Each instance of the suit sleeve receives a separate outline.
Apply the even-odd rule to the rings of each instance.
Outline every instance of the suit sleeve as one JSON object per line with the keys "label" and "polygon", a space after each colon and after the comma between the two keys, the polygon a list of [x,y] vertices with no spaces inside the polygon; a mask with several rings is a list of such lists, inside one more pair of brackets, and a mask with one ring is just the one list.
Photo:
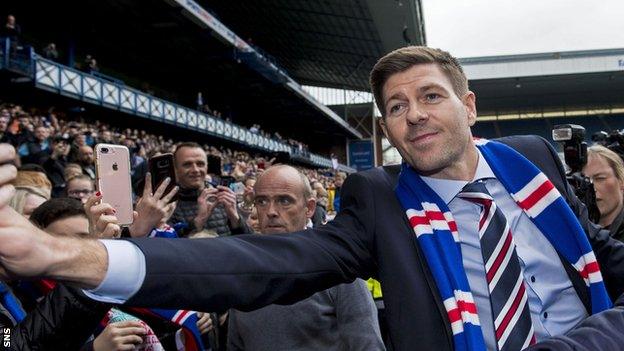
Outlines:
{"label": "suit sleeve", "polygon": [[272,303],[292,303],[335,285],[352,281],[357,277],[368,277],[374,274],[375,264],[372,257],[375,220],[372,187],[364,176],[356,174],[349,177],[345,183],[342,196],[343,210],[332,223],[315,229],[283,235],[242,235],[209,239],[131,239],[144,253],[146,261],[146,277],[139,291],[128,301],[128,305],[198,310],[224,311],[232,307],[243,311],[256,309]]}
{"label": "suit sleeve", "polygon": [[604,230],[599,226],[591,222],[588,217],[588,212],[585,206],[576,196],[573,189],[565,179],[565,172],[561,161],[552,147],[547,141],[541,139],[546,145],[563,178],[563,183],[565,187],[565,194],[563,194],[579,221],[587,235],[600,267],[606,287],[611,298],[614,301],[624,293],[624,243],[611,237],[608,230]]}
{"label": "suit sleeve", "polygon": [[334,300],[336,311],[337,324],[340,335],[340,339],[344,342],[346,350],[386,350],[381,337],[376,307],[372,299],[371,293],[367,289],[366,284],[363,280],[359,279],[350,284],[342,284],[334,287],[329,290]]}
{"label": "suit sleeve", "polygon": [[620,298],[616,303],[616,307],[588,317],[573,329],[564,335],[554,336],[527,349],[527,351],[584,351],[607,350],[620,350],[624,344],[624,334],[621,329],[624,324],[624,299]]}

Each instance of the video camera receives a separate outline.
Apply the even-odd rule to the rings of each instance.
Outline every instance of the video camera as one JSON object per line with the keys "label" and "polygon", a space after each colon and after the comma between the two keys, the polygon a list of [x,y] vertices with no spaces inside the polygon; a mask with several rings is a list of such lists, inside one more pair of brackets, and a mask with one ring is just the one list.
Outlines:
{"label": "video camera", "polygon": [[584,176],[581,171],[587,163],[587,143],[584,141],[585,137],[585,128],[579,125],[571,124],[555,125],[552,131],[552,136],[554,141],[563,143],[564,158],[566,163],[570,170],[566,173],[566,178],[569,184],[574,188],[576,196],[585,204],[588,210],[589,219],[596,224],[600,218],[600,214],[596,204],[596,199],[595,190],[589,178]]}
{"label": "video camera", "polygon": [[614,130],[609,133],[602,131],[594,133],[591,137],[591,140],[597,144],[604,146],[616,153],[624,160],[624,131],[620,130]]}

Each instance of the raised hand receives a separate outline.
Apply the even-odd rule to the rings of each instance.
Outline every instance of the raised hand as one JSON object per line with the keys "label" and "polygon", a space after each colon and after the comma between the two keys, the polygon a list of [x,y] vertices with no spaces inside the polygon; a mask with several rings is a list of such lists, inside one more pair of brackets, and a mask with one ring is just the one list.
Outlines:
{"label": "raised hand", "polygon": [[207,220],[211,215],[214,208],[218,203],[218,190],[214,188],[205,188],[201,193],[197,199],[198,211],[194,221],[195,228],[198,230],[202,230]]}
{"label": "raised hand", "polygon": [[142,196],[136,206],[136,211],[137,215],[133,223],[130,227],[130,234],[134,237],[138,237],[147,236],[153,228],[158,227],[162,220],[168,215],[171,208],[170,200],[174,197],[178,190],[178,185],[167,194],[163,194],[172,179],[168,178],[160,184],[155,193],[152,193],[151,174],[147,173],[145,180],[145,184]]}
{"label": "raised hand", "polygon": [[236,194],[229,187],[221,186],[216,187],[219,191],[217,194],[218,202],[222,204],[230,221],[230,223],[234,225],[237,224],[240,218],[238,214],[237,207],[237,203]]}
{"label": "raised hand", "polygon": [[100,192],[97,193],[89,197],[84,206],[85,211],[89,220],[89,233],[91,237],[102,238],[116,238],[120,237],[121,231],[117,217],[115,215],[116,210],[109,203],[101,203],[102,196]]}

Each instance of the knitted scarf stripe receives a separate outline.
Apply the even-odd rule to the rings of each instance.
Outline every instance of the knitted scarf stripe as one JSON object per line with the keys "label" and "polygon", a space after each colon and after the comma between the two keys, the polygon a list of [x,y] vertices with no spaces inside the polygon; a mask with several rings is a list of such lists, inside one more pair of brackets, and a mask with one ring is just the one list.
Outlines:
{"label": "knitted scarf stripe", "polygon": [[[454,340],[456,350],[482,350],[486,348],[479,322],[477,311],[463,266],[457,226],[447,205],[420,177],[413,168],[404,163],[401,172],[395,193],[403,207],[432,273],[447,312]],[[606,292],[595,256],[583,230],[573,213],[552,183],[528,160],[511,148],[501,143],[478,139],[475,143],[496,176],[517,203],[560,254],[577,269],[589,288],[593,314],[611,307],[611,302]]]}

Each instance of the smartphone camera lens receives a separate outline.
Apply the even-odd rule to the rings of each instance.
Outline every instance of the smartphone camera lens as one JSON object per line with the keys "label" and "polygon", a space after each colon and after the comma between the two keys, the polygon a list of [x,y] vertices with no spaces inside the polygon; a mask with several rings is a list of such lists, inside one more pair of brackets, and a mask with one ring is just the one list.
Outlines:
{"label": "smartphone camera lens", "polygon": [[104,153],[108,153],[109,149],[107,148],[101,148],[101,152]]}

